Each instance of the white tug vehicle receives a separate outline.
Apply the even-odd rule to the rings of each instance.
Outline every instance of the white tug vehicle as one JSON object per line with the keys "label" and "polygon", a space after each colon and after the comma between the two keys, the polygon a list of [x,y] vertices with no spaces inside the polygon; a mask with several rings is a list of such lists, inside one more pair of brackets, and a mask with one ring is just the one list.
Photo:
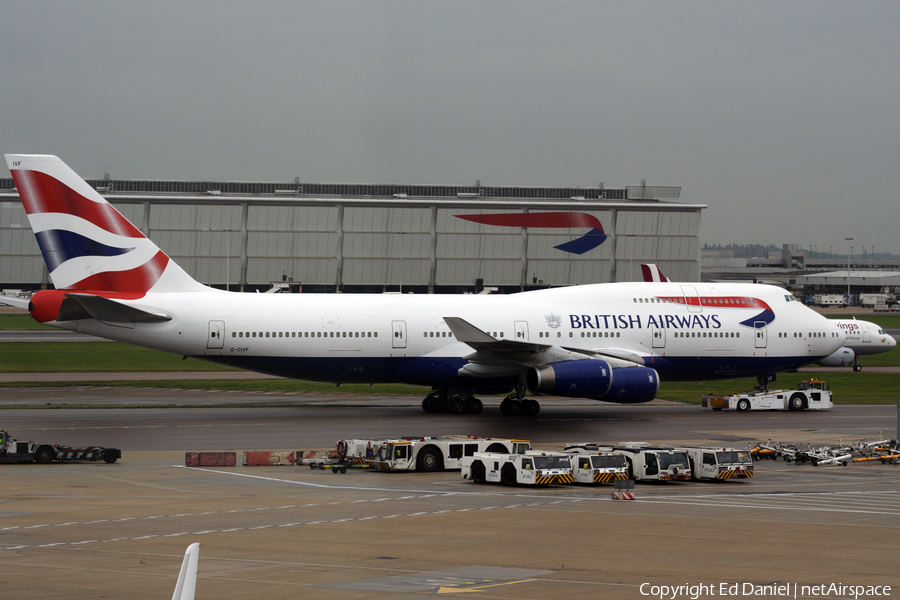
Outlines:
{"label": "white tug vehicle", "polygon": [[752,410],[784,410],[799,411],[807,409],[814,410],[825,410],[833,408],[832,393],[824,381],[817,379],[811,379],[800,382],[797,389],[774,390],[760,389],[749,392],[727,395],[708,394],[703,396],[702,407],[717,410],[729,409],[741,412]]}

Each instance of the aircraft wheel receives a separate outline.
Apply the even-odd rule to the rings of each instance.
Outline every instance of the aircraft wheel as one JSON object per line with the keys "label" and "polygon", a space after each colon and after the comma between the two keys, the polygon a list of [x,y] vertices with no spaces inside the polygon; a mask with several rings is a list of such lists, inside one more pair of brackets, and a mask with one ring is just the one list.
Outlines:
{"label": "aircraft wheel", "polygon": [[540,404],[536,401],[531,399],[522,401],[522,414],[529,416],[536,416],[540,411]]}
{"label": "aircraft wheel", "polygon": [[862,366],[857,364],[856,363],[853,367],[853,371],[855,372],[859,372],[862,370]]}
{"label": "aircraft wheel", "polygon": [[473,414],[480,414],[483,409],[483,404],[481,400],[472,396],[466,403],[466,412]]}
{"label": "aircraft wheel", "polygon": [[521,401],[513,399],[509,401],[506,414],[512,416],[518,416],[522,414],[523,410],[523,406]]}
{"label": "aircraft wheel", "polygon": [[448,405],[448,412],[455,414],[461,414],[465,411],[466,405],[464,401],[460,397],[456,397],[451,399]]}

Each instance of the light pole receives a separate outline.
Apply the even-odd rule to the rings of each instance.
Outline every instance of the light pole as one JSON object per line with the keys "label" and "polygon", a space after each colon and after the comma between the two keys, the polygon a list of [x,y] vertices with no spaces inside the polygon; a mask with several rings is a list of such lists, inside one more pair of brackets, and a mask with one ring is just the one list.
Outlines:
{"label": "light pole", "polygon": [[[850,250],[848,256],[847,284],[847,304],[850,305],[850,268],[852,253],[853,246],[851,245],[849,246]],[[854,238],[845,238],[845,241],[852,242]]]}

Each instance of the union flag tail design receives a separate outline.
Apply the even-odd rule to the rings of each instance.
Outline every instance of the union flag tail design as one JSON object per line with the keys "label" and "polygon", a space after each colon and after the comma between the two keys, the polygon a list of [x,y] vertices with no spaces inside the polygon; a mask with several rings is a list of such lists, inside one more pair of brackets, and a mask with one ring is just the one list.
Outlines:
{"label": "union flag tail design", "polygon": [[193,279],[59,158],[48,155],[4,155],[56,289],[97,293],[108,292],[140,296],[148,292],[196,291],[205,288]]}

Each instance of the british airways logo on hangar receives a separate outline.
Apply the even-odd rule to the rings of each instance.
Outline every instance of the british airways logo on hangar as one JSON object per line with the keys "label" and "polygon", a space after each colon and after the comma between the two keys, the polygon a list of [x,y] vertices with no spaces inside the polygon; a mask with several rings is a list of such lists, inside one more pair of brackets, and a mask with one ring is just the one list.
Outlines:
{"label": "british airways logo on hangar", "polygon": [[589,252],[603,243],[607,237],[599,220],[595,217],[586,213],[566,212],[550,212],[548,213],[519,213],[468,215],[453,215],[458,218],[482,224],[494,226],[514,227],[551,228],[557,229],[586,228],[591,229],[584,235],[574,240],[555,246],[555,248],[564,252],[580,255]]}

